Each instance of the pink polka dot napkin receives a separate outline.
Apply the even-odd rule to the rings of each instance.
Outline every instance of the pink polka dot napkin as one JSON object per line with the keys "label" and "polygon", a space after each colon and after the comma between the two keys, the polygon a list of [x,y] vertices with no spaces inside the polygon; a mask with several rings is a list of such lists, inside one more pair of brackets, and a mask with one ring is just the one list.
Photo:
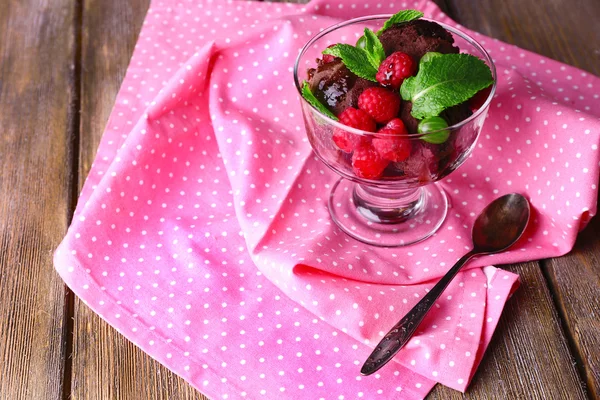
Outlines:
{"label": "pink polka dot napkin", "polygon": [[[213,399],[421,399],[438,382],[464,392],[478,366],[506,302],[517,283],[517,275],[489,266],[557,256],[570,251],[578,232],[596,211],[600,130],[599,79],[583,72],[472,32],[494,57],[498,70],[498,89],[473,157],[441,183],[451,198],[451,213],[438,234],[423,243],[400,249],[378,249],[360,244],[339,231],[329,218],[325,200],[337,176],[316,159],[307,141],[291,69],[298,51],[318,31],[344,19],[370,14],[392,13],[406,7],[422,9],[428,17],[454,24],[430,2],[320,1],[302,5],[224,1],[158,0],[153,2],[67,235],[54,257],[57,271],[80,298],[131,341]],[[494,198],[510,191],[526,194],[536,212],[526,239],[510,252],[476,260],[448,288],[405,349],[375,376],[360,377],[359,368],[384,333],[401,318],[470,246],[470,227],[477,213]]]}

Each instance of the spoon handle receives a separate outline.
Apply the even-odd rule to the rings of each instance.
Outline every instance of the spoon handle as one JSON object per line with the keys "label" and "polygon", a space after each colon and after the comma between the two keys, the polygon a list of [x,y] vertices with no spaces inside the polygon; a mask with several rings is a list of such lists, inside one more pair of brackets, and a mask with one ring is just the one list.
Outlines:
{"label": "spoon handle", "polygon": [[410,339],[430,309],[465,263],[477,254],[473,249],[457,261],[454,265],[422,299],[390,330],[379,343],[364,364],[360,372],[363,375],[370,375],[377,371],[393,358],[397,353]]}

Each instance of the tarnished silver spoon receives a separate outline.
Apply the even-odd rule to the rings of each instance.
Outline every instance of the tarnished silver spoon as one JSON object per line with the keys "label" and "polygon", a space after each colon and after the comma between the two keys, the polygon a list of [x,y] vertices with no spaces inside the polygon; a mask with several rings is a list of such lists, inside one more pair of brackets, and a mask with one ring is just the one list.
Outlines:
{"label": "tarnished silver spoon", "polygon": [[484,209],[475,221],[472,232],[473,249],[462,257],[456,263],[440,280],[381,340],[362,367],[361,374],[370,375],[377,371],[393,358],[404,346],[410,339],[430,309],[465,263],[475,256],[502,252],[514,244],[521,236],[525,230],[530,216],[530,207],[526,198],[519,194],[512,193],[501,197],[495,200]]}

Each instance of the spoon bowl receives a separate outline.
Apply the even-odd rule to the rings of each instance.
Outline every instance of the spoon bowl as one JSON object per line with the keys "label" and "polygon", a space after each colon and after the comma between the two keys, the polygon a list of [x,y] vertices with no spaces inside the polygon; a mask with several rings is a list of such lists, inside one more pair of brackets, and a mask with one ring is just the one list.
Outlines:
{"label": "spoon bowl", "polygon": [[526,228],[530,217],[530,206],[526,198],[519,194],[512,193],[501,197],[495,200],[486,207],[477,218],[474,224],[472,232],[473,249],[458,260],[455,264],[438,282],[381,340],[362,367],[361,374],[369,375],[377,371],[393,358],[397,353],[408,342],[435,302],[463,266],[473,257],[479,255],[496,253],[506,250],[519,240]]}
{"label": "spoon bowl", "polygon": [[504,251],[517,242],[524,232],[528,222],[530,214],[530,207],[526,198],[519,194],[512,193],[502,196],[491,203],[484,209],[475,221],[472,232],[472,237],[474,248],[478,254],[489,254]]}

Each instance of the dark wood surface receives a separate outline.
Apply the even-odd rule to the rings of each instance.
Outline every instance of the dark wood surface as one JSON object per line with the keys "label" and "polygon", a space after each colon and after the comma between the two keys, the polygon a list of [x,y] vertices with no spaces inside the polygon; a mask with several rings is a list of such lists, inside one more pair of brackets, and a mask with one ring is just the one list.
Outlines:
{"label": "dark wood surface", "polygon": [[600,270],[600,219],[595,218],[579,237],[574,251],[562,258],[546,260],[543,264],[543,268],[555,297],[557,305],[572,344],[573,353],[578,363],[582,377],[586,382],[591,398],[600,399]]}
{"label": "dark wood surface", "polygon": [[[600,1],[590,0],[573,2],[556,0],[540,1],[504,0],[484,0],[475,2],[468,0],[447,0],[441,5],[449,15],[462,24],[487,35],[583,69],[600,76],[600,30],[596,25],[600,17]],[[576,368],[584,381],[590,398],[600,398],[600,223],[597,216],[579,237],[572,252],[564,257],[542,261],[540,265],[557,311],[561,318],[562,328]],[[486,371],[482,368],[479,373],[483,375]],[[551,375],[557,379],[561,376]]]}
{"label": "dark wood surface", "polygon": [[[66,231],[78,192],[87,174],[137,38],[150,0],[0,0],[0,399],[202,399],[206,398],[130,343],[70,294],[53,270],[51,255]],[[573,399],[598,398],[600,389],[600,226],[597,217],[581,235],[573,252],[561,258],[505,267],[522,275],[522,286],[509,302],[490,346],[466,396],[438,385],[430,395],[430,399]],[[596,27],[600,14],[599,0],[551,0],[525,2],[521,0],[438,0],[438,4],[457,21],[470,28],[600,75],[600,30]]]}
{"label": "dark wood surface", "polygon": [[74,64],[76,49],[74,23],[76,4],[70,1],[21,0],[17,1],[0,1],[0,399],[57,399],[62,397],[65,364],[68,354],[70,308],[64,284],[53,270],[52,253],[66,232],[70,218],[73,188],[72,171],[73,151],[72,140],[78,132],[74,125],[76,102]]}
{"label": "dark wood surface", "polygon": [[512,271],[519,274],[521,279],[521,286],[507,304],[502,316],[497,330],[469,389],[465,395],[438,384],[427,398],[434,400],[459,399],[463,398],[484,400],[493,399],[585,399],[586,395],[564,335],[548,289],[545,284],[538,263],[527,263],[508,267]]}

